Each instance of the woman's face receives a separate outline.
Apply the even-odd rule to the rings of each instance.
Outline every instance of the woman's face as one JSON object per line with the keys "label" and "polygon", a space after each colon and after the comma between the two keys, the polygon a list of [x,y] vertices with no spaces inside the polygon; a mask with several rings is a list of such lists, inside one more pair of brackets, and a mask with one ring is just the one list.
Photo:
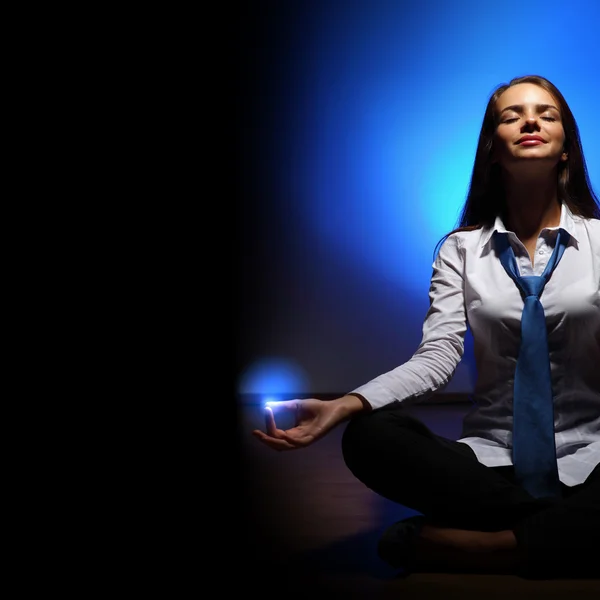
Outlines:
{"label": "woman's face", "polygon": [[567,158],[564,149],[565,136],[558,104],[551,94],[544,89],[532,83],[522,83],[509,88],[498,98],[496,105],[498,121],[494,143],[494,160],[509,171],[524,165],[529,166],[538,165],[555,166],[559,161]]}

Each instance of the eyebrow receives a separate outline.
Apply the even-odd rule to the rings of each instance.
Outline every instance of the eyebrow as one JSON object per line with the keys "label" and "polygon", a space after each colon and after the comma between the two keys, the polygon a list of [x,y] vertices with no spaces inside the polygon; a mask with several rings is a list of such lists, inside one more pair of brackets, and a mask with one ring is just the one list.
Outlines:
{"label": "eyebrow", "polygon": [[[502,109],[499,114],[502,114],[503,112],[511,110],[515,112],[522,113],[524,109],[523,105],[512,105]],[[560,112],[556,106],[548,104],[537,104],[536,108],[538,112],[543,112],[549,109],[553,109]]]}

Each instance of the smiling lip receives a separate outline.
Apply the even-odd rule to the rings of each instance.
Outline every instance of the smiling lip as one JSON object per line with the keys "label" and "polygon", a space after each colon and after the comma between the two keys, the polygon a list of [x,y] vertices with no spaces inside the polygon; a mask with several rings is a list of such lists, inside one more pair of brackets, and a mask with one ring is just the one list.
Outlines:
{"label": "smiling lip", "polygon": [[538,145],[544,143],[545,143],[545,141],[542,137],[538,136],[524,136],[518,140],[517,144],[521,145],[525,145],[529,146],[534,145]]}

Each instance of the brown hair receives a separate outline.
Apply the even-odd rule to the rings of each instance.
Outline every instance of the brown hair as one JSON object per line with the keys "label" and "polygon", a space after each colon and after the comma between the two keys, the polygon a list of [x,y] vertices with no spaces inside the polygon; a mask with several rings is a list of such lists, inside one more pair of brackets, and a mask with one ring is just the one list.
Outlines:
{"label": "brown hair", "polygon": [[564,149],[569,158],[559,164],[557,178],[558,198],[568,206],[572,213],[587,218],[600,218],[600,203],[592,188],[582,148],[578,126],[571,110],[564,97],[555,85],[545,78],[537,75],[527,75],[511,79],[509,83],[498,85],[490,97],[485,112],[477,146],[475,159],[466,200],[459,217],[457,228],[444,235],[436,246],[435,254],[445,239],[457,231],[471,230],[486,226],[492,226],[497,216],[505,216],[506,208],[503,184],[499,165],[492,160],[492,153],[495,134],[498,123],[496,104],[501,94],[509,88],[522,83],[532,83],[544,89],[552,95],[559,105],[565,136]]}

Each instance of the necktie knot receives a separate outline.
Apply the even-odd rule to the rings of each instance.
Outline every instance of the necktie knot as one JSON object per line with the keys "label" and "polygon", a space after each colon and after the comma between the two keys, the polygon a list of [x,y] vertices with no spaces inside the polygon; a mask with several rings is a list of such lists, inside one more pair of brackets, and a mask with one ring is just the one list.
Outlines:
{"label": "necktie knot", "polygon": [[545,278],[541,276],[522,276],[519,278],[525,297],[535,296],[533,297],[539,298],[542,292],[546,282]]}

